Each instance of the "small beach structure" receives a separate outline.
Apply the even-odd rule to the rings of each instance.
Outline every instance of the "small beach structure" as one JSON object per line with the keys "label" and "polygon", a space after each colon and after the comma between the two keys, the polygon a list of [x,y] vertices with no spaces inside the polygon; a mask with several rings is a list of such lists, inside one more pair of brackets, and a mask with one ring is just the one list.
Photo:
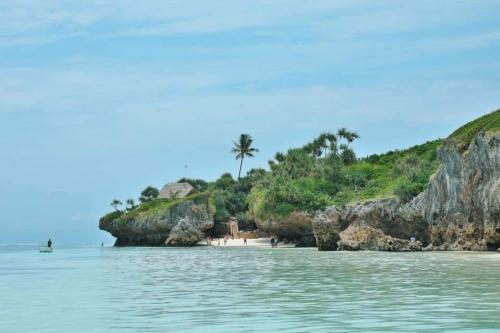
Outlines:
{"label": "small beach structure", "polygon": [[169,199],[179,198],[183,198],[187,196],[196,192],[196,189],[190,184],[186,182],[180,182],[178,183],[168,183],[164,185],[159,194],[158,198]]}
{"label": "small beach structure", "polygon": [[235,238],[239,238],[239,234],[238,221],[236,217],[230,217],[230,219],[228,223],[228,233]]}

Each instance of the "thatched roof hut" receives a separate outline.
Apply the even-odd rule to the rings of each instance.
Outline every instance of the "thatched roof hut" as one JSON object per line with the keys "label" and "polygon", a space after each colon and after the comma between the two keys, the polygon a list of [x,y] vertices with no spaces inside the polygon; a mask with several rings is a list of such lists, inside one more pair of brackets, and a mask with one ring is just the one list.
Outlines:
{"label": "thatched roof hut", "polygon": [[171,199],[172,198],[183,198],[191,194],[196,192],[196,190],[191,184],[184,182],[180,183],[169,183],[165,185],[164,186],[161,190],[158,197],[161,198]]}

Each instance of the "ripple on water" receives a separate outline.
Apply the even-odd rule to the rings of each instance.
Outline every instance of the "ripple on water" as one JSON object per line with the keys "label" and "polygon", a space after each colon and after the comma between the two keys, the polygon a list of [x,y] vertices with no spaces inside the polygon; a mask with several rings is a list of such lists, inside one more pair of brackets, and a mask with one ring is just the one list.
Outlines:
{"label": "ripple on water", "polygon": [[34,251],[15,251],[0,254],[0,293],[2,300],[0,307],[0,331],[73,332],[159,332],[172,331],[259,332],[277,330],[292,332],[358,332],[362,331],[387,332],[491,332],[500,331],[500,255],[492,253],[391,253],[369,252],[320,252],[310,249],[202,248],[90,248],[56,251],[48,256],[41,256]]}

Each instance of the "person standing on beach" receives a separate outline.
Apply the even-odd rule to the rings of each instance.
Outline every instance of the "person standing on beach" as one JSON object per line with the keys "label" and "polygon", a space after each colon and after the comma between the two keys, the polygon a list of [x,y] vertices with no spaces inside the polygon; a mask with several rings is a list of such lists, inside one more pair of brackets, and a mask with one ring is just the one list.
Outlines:
{"label": "person standing on beach", "polygon": [[227,233],[224,237],[224,246],[228,245],[227,244],[228,237]]}
{"label": "person standing on beach", "polygon": [[271,245],[273,249],[275,246],[275,241],[274,236],[273,236],[270,241],[271,241]]}
{"label": "person standing on beach", "polygon": [[50,238],[49,239],[47,243],[47,245],[50,249],[52,245],[52,242]]}
{"label": "person standing on beach", "polygon": [[244,241],[244,245],[247,245],[247,236],[245,233],[243,237]]}

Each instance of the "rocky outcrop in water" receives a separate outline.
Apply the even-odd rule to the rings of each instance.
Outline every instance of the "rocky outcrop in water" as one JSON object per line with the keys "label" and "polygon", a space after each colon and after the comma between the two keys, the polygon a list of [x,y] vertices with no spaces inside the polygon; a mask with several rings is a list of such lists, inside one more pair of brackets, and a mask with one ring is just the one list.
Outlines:
{"label": "rocky outcrop in water", "polygon": [[364,224],[354,223],[341,232],[340,240],[337,242],[339,250],[371,250],[396,252],[409,251],[420,251],[422,248],[422,243],[419,241],[402,239],[386,235],[382,230]]}
{"label": "rocky outcrop in water", "polygon": [[[347,249],[354,250],[382,250],[395,251],[420,250],[422,243],[429,250],[493,250],[500,247],[500,133],[479,133],[469,145],[467,150],[463,151],[461,145],[451,139],[446,141],[438,151],[438,157],[442,163],[438,170],[430,180],[427,189],[408,203],[402,203],[395,199],[374,200],[341,208],[331,207],[317,214],[312,224],[319,250]],[[410,237],[415,237],[419,242],[409,242]]]}
{"label": "rocky outcrop in water", "polygon": [[194,198],[183,200],[174,203],[166,201],[163,203],[159,201],[154,207],[141,212],[132,211],[127,213],[112,213],[100,219],[99,228],[107,231],[117,238],[115,246],[159,246],[163,245],[178,246],[190,246],[195,245],[205,237],[205,231],[213,227],[213,213],[210,208],[209,200],[208,196],[200,195]]}

